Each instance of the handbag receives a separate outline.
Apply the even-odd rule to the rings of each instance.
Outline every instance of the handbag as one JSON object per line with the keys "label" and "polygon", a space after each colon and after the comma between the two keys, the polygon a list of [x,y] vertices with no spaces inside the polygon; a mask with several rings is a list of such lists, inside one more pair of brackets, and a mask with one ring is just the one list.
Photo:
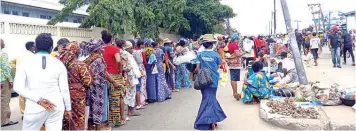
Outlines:
{"label": "handbag", "polygon": [[194,89],[199,90],[203,90],[201,89],[207,88],[213,84],[214,83],[212,77],[212,75],[209,69],[205,68],[204,68],[200,70],[199,71],[197,75],[196,80],[194,82]]}

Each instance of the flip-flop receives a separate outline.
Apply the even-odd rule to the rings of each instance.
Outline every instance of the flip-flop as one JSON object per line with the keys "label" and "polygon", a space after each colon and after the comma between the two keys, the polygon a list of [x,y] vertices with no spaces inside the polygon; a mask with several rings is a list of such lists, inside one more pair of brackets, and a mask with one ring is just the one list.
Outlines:
{"label": "flip-flop", "polygon": [[135,112],[129,115],[130,116],[140,116],[142,114]]}
{"label": "flip-flop", "polygon": [[145,106],[139,105],[141,106],[138,106],[134,109],[138,110],[145,109]]}
{"label": "flip-flop", "polygon": [[177,89],[173,89],[175,90],[172,90],[172,92],[179,92],[181,90]]}
{"label": "flip-flop", "polygon": [[18,121],[12,122],[14,121],[11,121],[8,123],[0,126],[3,127],[9,126],[13,125],[18,124]]}

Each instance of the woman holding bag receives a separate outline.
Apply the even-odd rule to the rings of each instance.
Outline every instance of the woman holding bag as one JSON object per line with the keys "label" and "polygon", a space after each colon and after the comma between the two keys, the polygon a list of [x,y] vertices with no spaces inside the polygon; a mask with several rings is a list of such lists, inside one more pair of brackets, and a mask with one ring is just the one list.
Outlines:
{"label": "woman holding bag", "polygon": [[[179,76],[180,77],[176,77],[175,87],[179,89],[182,88],[189,88],[192,84],[189,78],[189,72],[186,66],[186,64],[178,64],[180,65],[176,65],[176,69],[175,76]],[[187,42],[185,39],[181,39],[177,45],[176,50],[177,57],[185,55],[183,54],[188,51],[188,48],[186,48]]]}
{"label": "woman holding bag", "polygon": [[217,125],[217,122],[219,122],[223,121],[226,117],[226,116],[219,103],[217,100],[216,95],[218,85],[219,75],[218,68],[221,63],[220,57],[218,53],[214,51],[213,50],[213,44],[215,41],[213,36],[209,37],[210,36],[203,36],[201,39],[202,45],[207,49],[203,51],[198,53],[197,60],[198,60],[197,65],[197,69],[207,69],[211,72],[213,83],[211,86],[202,88],[201,91],[202,95],[202,99],[196,120],[194,124],[194,128],[198,130],[215,130]]}

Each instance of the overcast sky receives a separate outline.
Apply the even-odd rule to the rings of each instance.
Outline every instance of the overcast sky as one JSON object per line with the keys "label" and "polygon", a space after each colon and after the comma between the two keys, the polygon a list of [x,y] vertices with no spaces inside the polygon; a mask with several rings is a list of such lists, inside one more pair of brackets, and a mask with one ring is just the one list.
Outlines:
{"label": "overcast sky", "polygon": [[[266,33],[266,28],[272,16],[271,16],[273,8],[273,0],[222,0],[222,3],[227,5],[231,7],[237,15],[235,18],[231,19],[231,26],[237,29],[243,34],[249,35],[262,34]],[[337,11],[347,12],[351,11],[356,10],[356,0],[287,0],[288,5],[292,21],[297,20],[303,21],[299,25],[300,28],[305,28],[312,24],[313,24],[312,19],[311,11],[309,9],[307,5],[309,4],[320,3],[323,11],[334,11],[339,10]],[[277,33],[285,32],[285,27],[282,10],[281,9],[280,0],[276,0],[277,2],[276,6],[277,10]],[[296,22],[292,22],[293,28],[296,28]]]}

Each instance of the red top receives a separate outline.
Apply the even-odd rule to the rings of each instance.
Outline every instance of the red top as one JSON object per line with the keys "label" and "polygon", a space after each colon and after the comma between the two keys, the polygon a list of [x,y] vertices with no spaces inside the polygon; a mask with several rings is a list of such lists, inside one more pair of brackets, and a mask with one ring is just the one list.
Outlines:
{"label": "red top", "polygon": [[230,54],[234,54],[235,50],[239,50],[238,42],[230,42],[228,45],[229,52]]}
{"label": "red top", "polygon": [[263,46],[263,41],[259,39],[256,39],[255,41],[257,49],[258,48],[259,48]]}
{"label": "red top", "polygon": [[115,46],[105,46],[104,49],[104,54],[103,56],[107,66],[107,72],[111,74],[119,74],[119,70],[120,70],[118,62],[116,61],[115,54],[120,52],[119,48]]}

